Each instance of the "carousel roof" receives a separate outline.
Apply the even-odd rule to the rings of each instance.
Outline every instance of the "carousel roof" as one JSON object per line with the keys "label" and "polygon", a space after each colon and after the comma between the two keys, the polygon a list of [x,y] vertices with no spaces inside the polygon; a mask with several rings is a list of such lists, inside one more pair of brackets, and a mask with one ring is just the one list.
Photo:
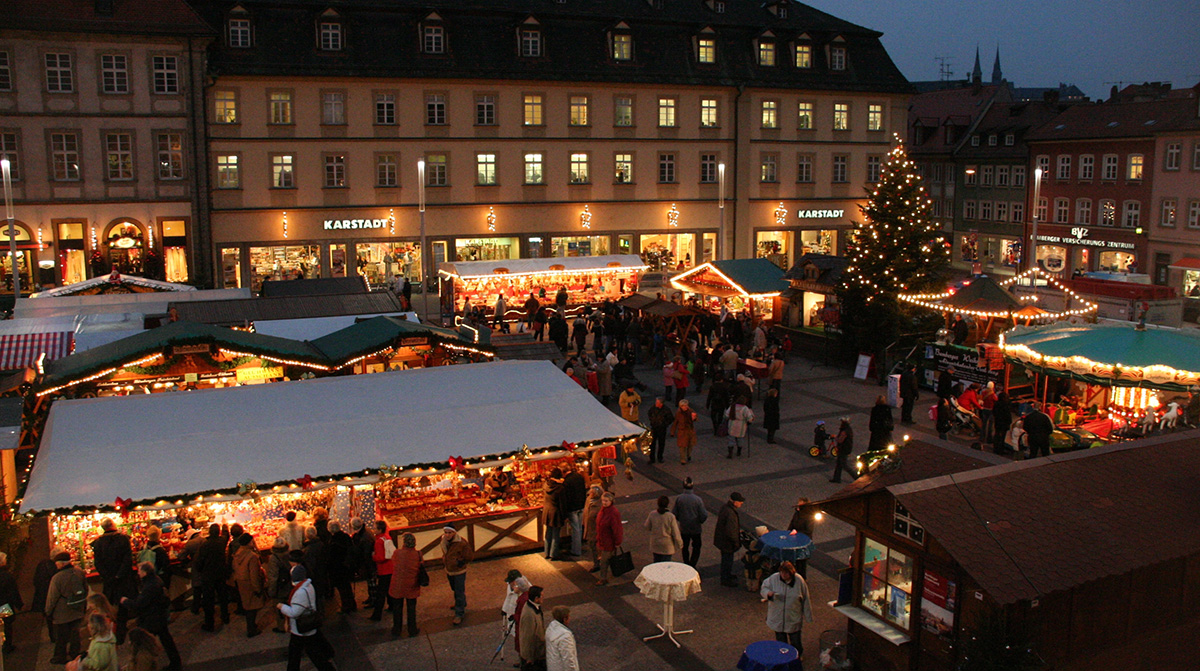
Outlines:
{"label": "carousel roof", "polygon": [[951,308],[979,312],[990,312],[994,313],[1009,312],[1014,312],[1021,309],[1023,305],[1019,300],[989,276],[984,275],[976,278],[961,289],[941,301],[942,305]]}
{"label": "carousel roof", "polygon": [[439,264],[438,274],[463,278],[477,278],[498,275],[546,274],[557,272],[578,272],[621,269],[638,271],[649,268],[638,255],[627,254],[625,255],[613,255],[496,260],[492,261],[446,262]]}
{"label": "carousel roof", "polygon": [[784,271],[768,259],[762,258],[712,261],[701,264],[672,278],[671,284],[682,291],[704,295],[723,297],[741,295],[775,295],[781,293],[788,286],[784,276]]}

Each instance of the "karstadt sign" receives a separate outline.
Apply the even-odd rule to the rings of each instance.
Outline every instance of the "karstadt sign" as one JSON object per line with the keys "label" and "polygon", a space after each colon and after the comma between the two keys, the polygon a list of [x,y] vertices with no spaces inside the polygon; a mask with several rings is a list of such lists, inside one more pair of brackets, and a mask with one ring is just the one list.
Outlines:
{"label": "karstadt sign", "polygon": [[369,229],[377,229],[387,227],[389,223],[389,219],[333,219],[329,220],[324,220],[323,225],[324,230],[346,230]]}
{"label": "karstadt sign", "polygon": [[842,218],[844,215],[844,209],[811,209],[807,210],[798,210],[797,215],[798,219],[831,219]]}

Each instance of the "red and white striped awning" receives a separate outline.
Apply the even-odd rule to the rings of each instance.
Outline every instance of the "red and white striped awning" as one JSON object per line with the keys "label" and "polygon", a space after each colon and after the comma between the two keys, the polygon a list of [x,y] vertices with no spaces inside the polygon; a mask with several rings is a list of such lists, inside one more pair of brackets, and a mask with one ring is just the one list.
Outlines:
{"label": "red and white striped awning", "polygon": [[64,357],[72,353],[73,345],[73,332],[52,332],[48,333],[6,335],[0,336],[0,370],[6,370],[33,366],[44,352],[48,361]]}

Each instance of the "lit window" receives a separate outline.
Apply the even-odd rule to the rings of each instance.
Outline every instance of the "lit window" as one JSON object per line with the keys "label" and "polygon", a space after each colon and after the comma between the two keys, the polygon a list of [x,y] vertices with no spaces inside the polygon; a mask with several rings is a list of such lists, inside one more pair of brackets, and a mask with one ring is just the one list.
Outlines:
{"label": "lit window", "polygon": [[233,124],[238,123],[237,104],[235,92],[229,91],[214,91],[215,118],[213,122],[224,124]]}
{"label": "lit window", "polygon": [[976,165],[967,165],[964,170],[964,185],[969,186],[973,186],[977,184],[978,176],[978,170]]}
{"label": "lit window", "polygon": [[[862,557],[862,588],[859,602],[863,609],[905,630],[909,630],[912,585],[915,580],[912,557],[869,538],[864,538]],[[912,532],[906,524],[903,536],[912,537]],[[923,529],[917,537],[924,539]],[[903,508],[897,501],[896,508]]]}
{"label": "lit window", "polygon": [[341,155],[328,155],[324,157],[325,176],[324,186],[328,188],[341,188],[346,186],[346,173],[345,156]]}
{"label": "lit window", "polygon": [[496,171],[496,155],[493,153],[477,153],[477,185],[484,186],[496,185],[497,182]]}
{"label": "lit window", "polygon": [[717,183],[719,178],[718,171],[718,164],[717,155],[712,153],[702,153],[700,156],[700,183]]}
{"label": "lit window", "polygon": [[813,155],[802,154],[798,156],[797,168],[798,166],[797,183],[811,183],[814,181],[813,174]]}
{"label": "lit window", "polygon": [[830,47],[830,69],[836,71],[842,71],[846,69],[846,51],[845,47],[838,46]]}
{"label": "lit window", "polygon": [[68,93],[74,91],[73,81],[72,56],[67,53],[47,53],[45,57],[45,72],[47,91],[53,93]]}
{"label": "lit window", "polygon": [[158,155],[158,179],[163,180],[177,180],[183,178],[183,162],[182,133],[158,133],[156,140]]}
{"label": "lit window", "polygon": [[798,129],[805,130],[809,130],[815,128],[814,115],[814,103],[808,102],[801,102],[798,106]]}
{"label": "lit window", "polygon": [[626,184],[632,182],[633,170],[633,155],[626,153],[619,153],[614,155],[614,181],[618,184]]}
{"label": "lit window", "polygon": [[345,124],[345,94],[341,92],[326,92],[322,94],[322,123],[326,125],[341,125]]}
{"label": "lit window", "polygon": [[633,43],[632,36],[628,34],[614,34],[612,37],[612,59],[619,61],[628,61],[632,60],[633,50]]}
{"label": "lit window", "polygon": [[217,188],[224,189],[235,189],[240,188],[240,181],[239,158],[237,155],[218,155],[216,158],[217,182]]}
{"label": "lit window", "polygon": [[496,125],[496,109],[495,96],[491,95],[480,95],[476,97],[476,125],[485,126]]}
{"label": "lit window", "polygon": [[774,154],[764,154],[761,159],[760,172],[760,181],[764,183],[773,183],[778,181],[778,156]]}
{"label": "lit window", "polygon": [[375,100],[375,125],[396,125],[396,94],[386,93],[384,94],[377,94]]}
{"label": "lit window", "polygon": [[541,31],[537,29],[522,29],[520,32],[521,56],[529,58],[533,58],[540,57],[542,53],[542,48]]}
{"label": "lit window", "polygon": [[676,124],[676,111],[677,101],[673,98],[658,98],[658,127],[674,127]]}
{"label": "lit window", "polygon": [[446,99],[444,94],[426,94],[426,125],[446,125]]}
{"label": "lit window", "polygon": [[845,103],[834,103],[833,130],[849,130],[849,104]]}
{"label": "lit window", "polygon": [[1115,226],[1116,215],[1115,201],[1108,199],[1103,199],[1099,201],[1099,223],[1104,226]]}
{"label": "lit window", "polygon": [[228,42],[230,47],[237,48],[249,48],[251,45],[251,25],[249,19],[230,19],[228,23]]}
{"label": "lit window", "polygon": [[870,104],[868,107],[868,130],[873,131],[878,131],[883,129],[883,106],[879,104]]}
{"label": "lit window", "polygon": [[269,94],[270,110],[270,124],[292,124],[292,96],[290,91],[274,91]]}
{"label": "lit window", "polygon": [[294,167],[293,162],[295,158],[291,155],[276,155],[271,157],[272,165],[272,188],[283,189],[287,189],[294,188]]}
{"label": "lit window", "polygon": [[525,95],[523,99],[524,126],[538,126],[543,125],[543,100],[541,95]]}
{"label": "lit window", "polygon": [[878,156],[868,156],[867,161],[867,166],[866,181],[869,183],[878,183],[881,177],[882,163],[882,157]]}
{"label": "lit window", "polygon": [[426,155],[426,186],[448,186],[448,181],[447,158],[444,154]]}
{"label": "lit window", "polygon": [[179,94],[178,58],[174,56],[154,56],[152,60],[153,76],[153,90],[155,94]]}
{"label": "lit window", "polygon": [[697,59],[699,63],[712,64],[716,62],[716,41],[712,38],[699,38],[697,45]]}
{"label": "lit window", "polygon": [[614,99],[614,125],[620,127],[629,127],[633,126],[633,99],[630,97],[619,96]]}
{"label": "lit window", "polygon": [[758,61],[760,66],[766,66],[770,67],[776,65],[776,44],[772,41],[760,41],[758,52]]}
{"label": "lit window", "polygon": [[844,183],[848,181],[848,156],[844,155],[834,155],[832,158],[832,177],[831,181],[834,183]]}
{"label": "lit window", "polygon": [[718,110],[718,103],[717,99],[711,98],[703,98],[701,101],[701,127],[715,127],[719,125]]}
{"label": "lit window", "polygon": [[527,153],[524,155],[525,177],[524,182],[531,185],[544,184],[544,174],[543,155],[540,153]]}
{"label": "lit window", "polygon": [[445,50],[445,36],[443,26],[425,26],[423,29],[423,49],[424,53],[433,54],[443,54]]}
{"label": "lit window", "polygon": [[124,94],[129,92],[127,59],[125,55],[115,54],[106,54],[101,56],[102,92],[106,94]]}
{"label": "lit window", "polygon": [[761,123],[763,128],[771,129],[778,127],[778,101],[767,101],[761,102]]}
{"label": "lit window", "polygon": [[676,165],[675,154],[671,153],[659,154],[659,183],[672,183],[676,182]]}
{"label": "lit window", "polygon": [[589,125],[589,98],[586,96],[571,96],[569,99],[569,123],[573,126],[585,126]]}
{"label": "lit window", "polygon": [[570,174],[570,184],[585,184],[590,182],[589,169],[589,158],[587,153],[572,153],[569,160]]}
{"label": "lit window", "polygon": [[812,49],[811,45],[796,45],[795,48],[794,60],[796,68],[806,69],[812,67]]}
{"label": "lit window", "polygon": [[1132,181],[1142,180],[1143,176],[1144,158],[1141,154],[1130,154],[1128,160],[1128,179]]}
{"label": "lit window", "polygon": [[395,154],[381,154],[376,156],[376,187],[394,187],[398,185],[398,162]]}
{"label": "lit window", "polygon": [[126,133],[108,133],[105,141],[106,151],[106,175],[109,180],[127,181],[133,179],[132,135]]}
{"label": "lit window", "polygon": [[319,29],[319,48],[324,51],[338,51],[342,49],[342,27],[340,23],[332,22],[321,22]]}

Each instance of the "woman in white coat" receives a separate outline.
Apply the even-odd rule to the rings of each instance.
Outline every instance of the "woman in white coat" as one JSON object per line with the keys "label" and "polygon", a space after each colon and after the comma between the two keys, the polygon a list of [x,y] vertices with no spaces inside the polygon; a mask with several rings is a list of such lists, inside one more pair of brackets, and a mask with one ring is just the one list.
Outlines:
{"label": "woman in white coat", "polygon": [[777,641],[788,643],[794,647],[803,655],[801,630],[804,621],[813,622],[808,587],[804,579],[796,573],[794,566],[790,561],[783,561],[778,571],[764,580],[760,589],[760,596],[768,603],[766,624],[774,632]]}
{"label": "woman in white coat", "polygon": [[654,562],[662,562],[671,561],[674,554],[682,549],[682,537],[678,522],[674,514],[668,510],[669,502],[668,496],[660,496],[657,501],[657,510],[649,512],[644,527],[649,531],[650,539],[650,548],[654,558]]}
{"label": "woman in white coat", "polygon": [[552,621],[546,626],[546,671],[579,671],[579,665],[575,637],[568,627],[570,611],[568,607],[558,606],[552,610]]}

